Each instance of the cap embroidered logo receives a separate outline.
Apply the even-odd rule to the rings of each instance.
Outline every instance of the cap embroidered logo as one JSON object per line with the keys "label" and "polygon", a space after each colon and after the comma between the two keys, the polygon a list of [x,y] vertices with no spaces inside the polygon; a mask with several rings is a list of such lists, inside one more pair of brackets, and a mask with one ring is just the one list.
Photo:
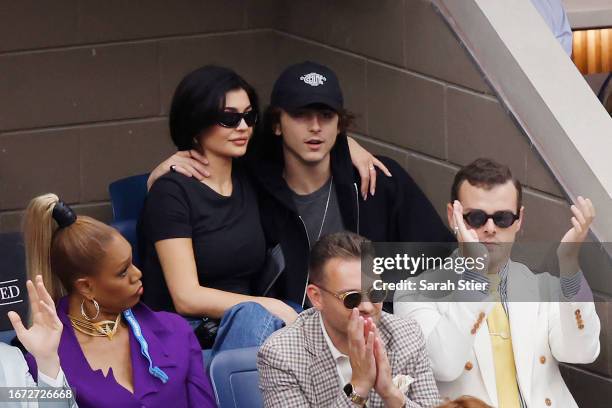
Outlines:
{"label": "cap embroidered logo", "polygon": [[313,72],[306,75],[300,77],[300,81],[301,80],[307,84],[314,87],[321,85],[325,84],[324,83],[327,79],[326,77],[320,74]]}

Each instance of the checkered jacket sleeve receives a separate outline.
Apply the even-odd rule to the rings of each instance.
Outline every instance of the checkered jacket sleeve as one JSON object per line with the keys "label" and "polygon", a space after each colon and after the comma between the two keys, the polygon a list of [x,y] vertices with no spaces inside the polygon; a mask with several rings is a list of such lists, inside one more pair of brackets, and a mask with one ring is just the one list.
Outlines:
{"label": "checkered jacket sleeve", "polygon": [[[318,331],[318,317],[314,316],[300,315],[300,325],[294,324],[271,335],[260,349],[258,355],[259,380],[265,407],[270,408],[282,407],[355,408],[354,404],[348,399],[338,384],[338,375],[333,361],[328,361],[312,354],[313,350],[307,351],[305,347],[305,336],[309,336],[309,344],[315,342],[320,345],[313,349],[320,353],[325,347],[322,334]],[[392,375],[409,375],[414,380],[406,392],[408,408],[429,408],[437,406],[440,402],[439,395],[427,353],[424,337],[418,324],[413,320],[406,320],[387,314],[383,314],[379,327],[385,343],[392,370]],[[369,395],[367,406],[377,408],[384,406],[384,402],[373,389]],[[304,326],[311,328],[302,330]]]}
{"label": "checkered jacket sleeve", "polygon": [[414,379],[406,395],[408,401],[406,406],[412,408],[426,408],[438,406],[441,402],[439,394],[429,359],[423,334],[417,323],[413,319],[406,322],[405,330],[400,331],[394,336],[393,341],[399,343],[404,343],[403,347],[410,351],[410,356],[402,371],[411,375]]}
{"label": "checkered jacket sleeve", "polygon": [[[304,390],[298,378],[307,378],[310,373],[303,372],[299,373],[294,370],[300,370],[303,365],[290,364],[290,360],[299,360],[310,358],[304,351],[303,346],[297,341],[288,336],[277,336],[278,331],[261,347],[258,353],[257,365],[259,373],[259,386],[262,392],[265,408],[306,407],[313,407],[311,399],[313,390]],[[341,390],[330,408],[356,408]],[[329,372],[328,382],[338,382],[336,370]]]}

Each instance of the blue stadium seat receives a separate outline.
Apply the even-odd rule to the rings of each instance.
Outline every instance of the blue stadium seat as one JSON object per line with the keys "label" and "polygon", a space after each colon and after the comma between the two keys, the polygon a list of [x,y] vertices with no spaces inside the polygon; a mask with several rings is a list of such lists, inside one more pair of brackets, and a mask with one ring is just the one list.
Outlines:
{"label": "blue stadium seat", "polygon": [[113,215],[113,220],[110,224],[118,230],[132,246],[134,264],[139,265],[137,234],[137,225],[139,216],[144,204],[147,192],[146,182],[149,175],[148,173],[129,177],[115,181],[109,185],[109,190]]}
{"label": "blue stadium seat", "polygon": [[109,191],[110,195],[114,221],[120,221],[132,219],[137,219],[142,209],[147,192],[146,182],[149,176],[149,173],[124,178],[113,182],[109,186]]}
{"label": "blue stadium seat", "polygon": [[258,374],[256,364],[256,359],[258,347],[246,348],[222,351],[215,356],[210,365],[210,375],[217,402],[220,408],[252,408],[263,407],[263,400],[258,385]]}
{"label": "blue stadium seat", "polygon": [[12,330],[7,330],[5,331],[0,331],[0,342],[8,344],[10,344],[11,340],[15,337],[15,332]]}
{"label": "blue stadium seat", "polygon": [[212,349],[204,349],[202,350],[203,362],[204,366],[207,372],[209,371],[211,361]]}

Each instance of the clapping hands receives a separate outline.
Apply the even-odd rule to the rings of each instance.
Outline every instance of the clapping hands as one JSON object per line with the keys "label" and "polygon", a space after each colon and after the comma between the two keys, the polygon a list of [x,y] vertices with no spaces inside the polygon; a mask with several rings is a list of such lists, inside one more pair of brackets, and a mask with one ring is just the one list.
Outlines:
{"label": "clapping hands", "polygon": [[404,395],[393,383],[391,366],[389,362],[383,341],[375,324],[371,318],[364,318],[359,315],[359,309],[353,308],[348,325],[348,341],[349,357],[352,370],[351,382],[356,393],[366,398],[372,387],[385,402],[385,406],[401,406],[404,401]]}
{"label": "clapping hands", "polygon": [[580,248],[586,238],[589,229],[595,217],[595,209],[590,199],[586,199],[581,196],[578,196],[576,203],[570,207],[573,215],[570,221],[572,226],[563,237],[557,251],[557,255],[559,259],[561,274],[564,276],[569,276],[577,272],[579,268],[578,259]]}

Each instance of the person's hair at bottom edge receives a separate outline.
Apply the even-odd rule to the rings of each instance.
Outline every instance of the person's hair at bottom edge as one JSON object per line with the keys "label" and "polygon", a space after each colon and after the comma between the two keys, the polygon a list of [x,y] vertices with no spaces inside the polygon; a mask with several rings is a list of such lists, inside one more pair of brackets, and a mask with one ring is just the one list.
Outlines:
{"label": "person's hair at bottom edge", "polygon": [[436,408],[493,408],[481,400],[477,398],[469,396],[462,396],[452,401],[448,400],[443,403]]}

